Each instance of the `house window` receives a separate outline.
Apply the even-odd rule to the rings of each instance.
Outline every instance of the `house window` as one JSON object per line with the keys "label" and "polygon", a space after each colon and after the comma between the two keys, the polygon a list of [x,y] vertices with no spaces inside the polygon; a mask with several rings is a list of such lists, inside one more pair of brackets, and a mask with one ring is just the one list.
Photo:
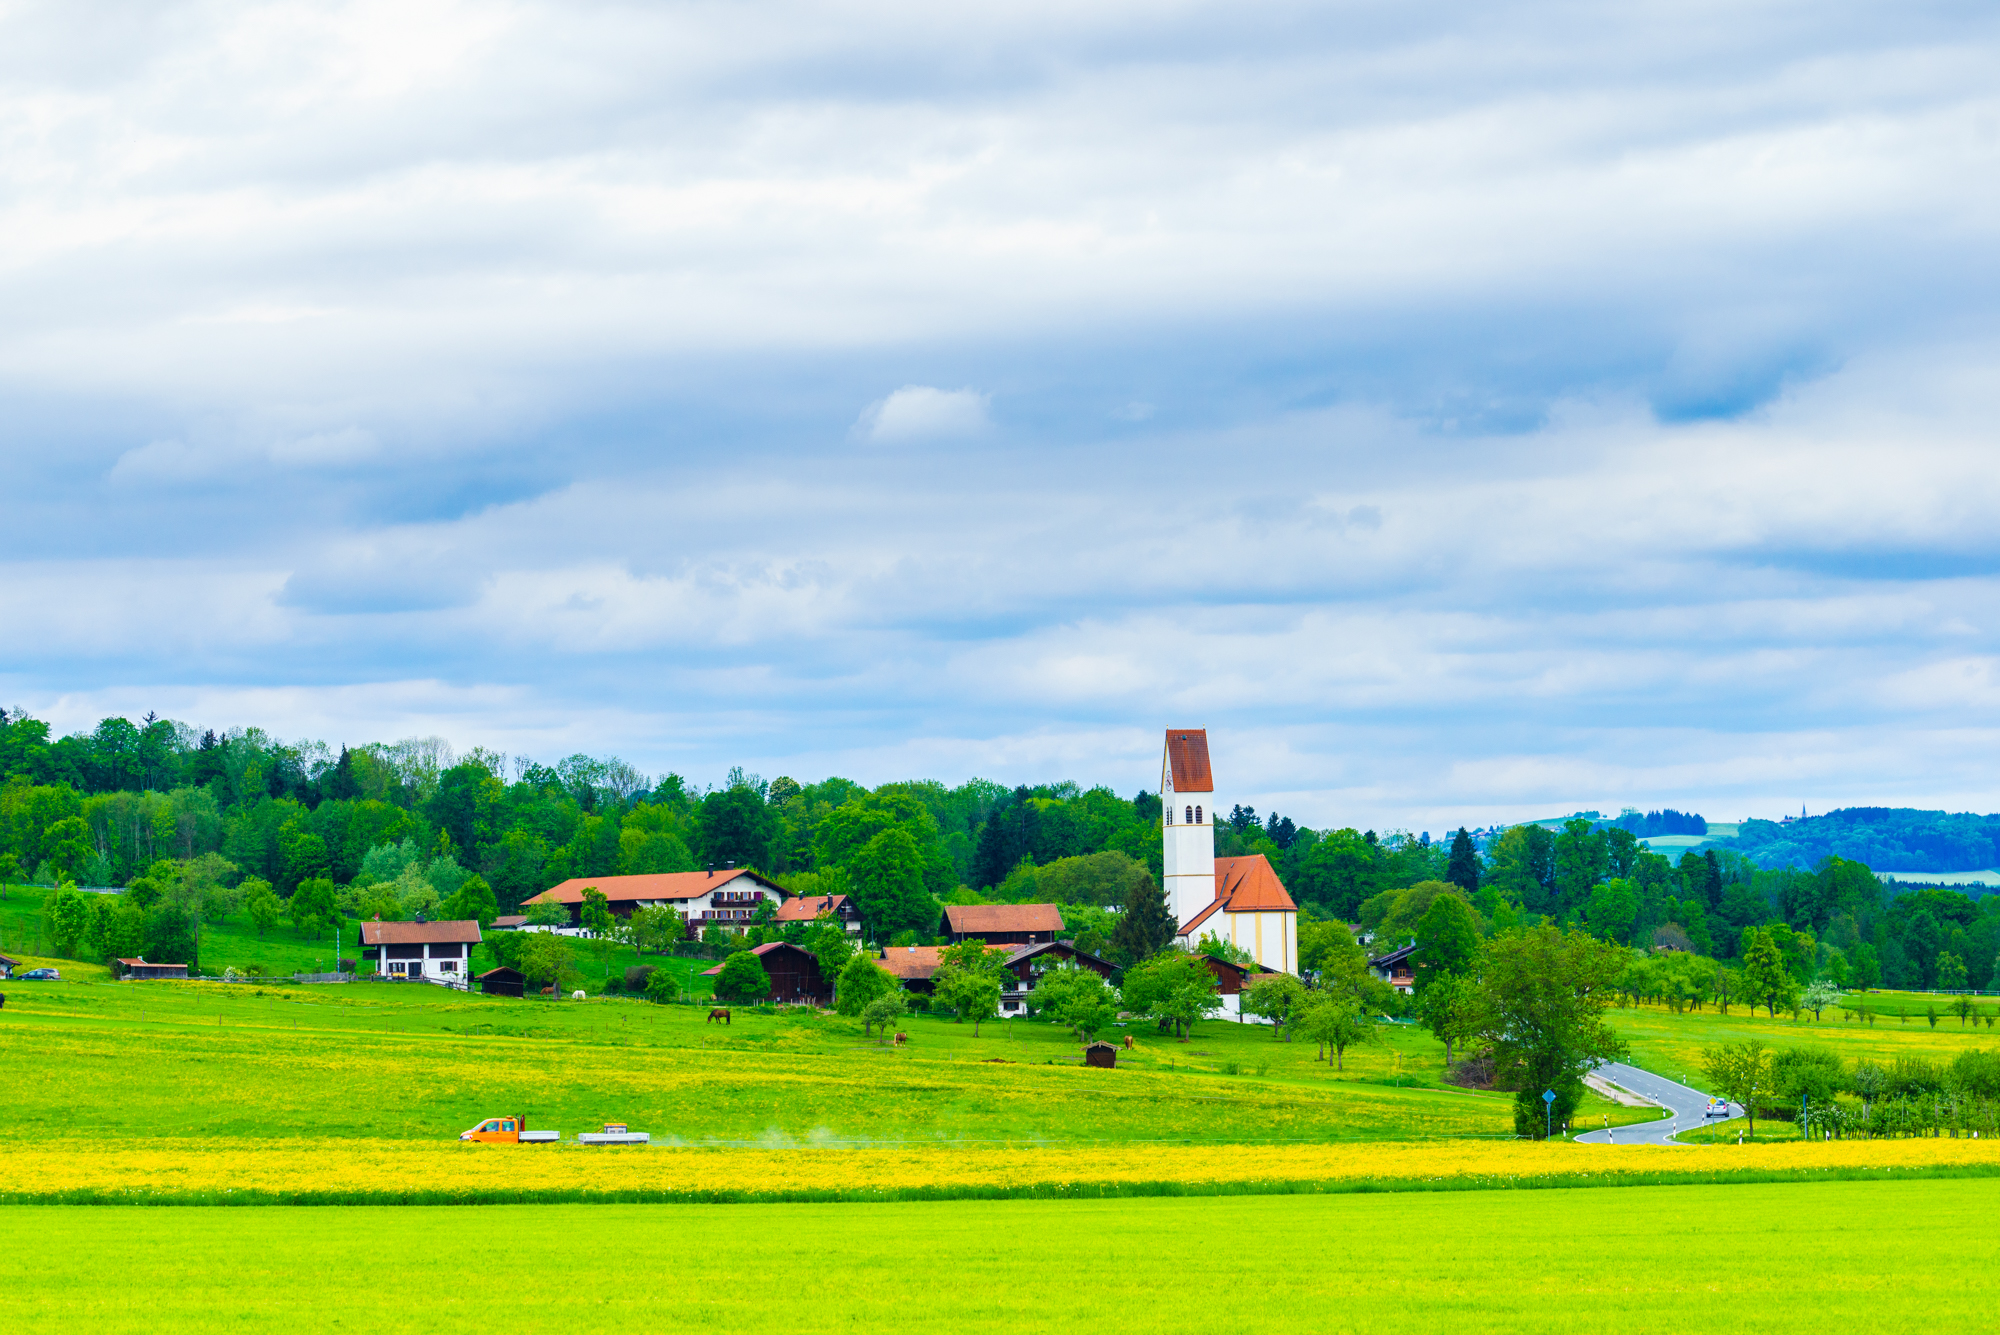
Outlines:
{"label": "house window", "polygon": [[441,972],[448,973],[455,972],[457,967],[456,961],[447,960],[439,962],[439,968]]}

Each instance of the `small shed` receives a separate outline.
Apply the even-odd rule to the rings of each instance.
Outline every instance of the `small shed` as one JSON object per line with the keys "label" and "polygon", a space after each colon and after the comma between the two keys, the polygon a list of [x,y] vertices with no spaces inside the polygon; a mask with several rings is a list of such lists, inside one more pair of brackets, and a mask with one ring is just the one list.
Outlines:
{"label": "small shed", "polygon": [[1116,1067],[1116,1046],[1108,1042],[1100,1040],[1088,1044],[1084,1050],[1084,1058],[1086,1066],[1110,1069]]}
{"label": "small shed", "polygon": [[11,979],[13,970],[19,967],[20,961],[0,954],[0,979]]}
{"label": "small shed", "polygon": [[523,997],[525,990],[525,976],[519,971],[509,967],[501,966],[476,976],[481,990],[485,994],[515,997]]}
{"label": "small shed", "polygon": [[163,979],[188,979],[188,964],[149,963],[140,957],[131,959],[120,958],[117,962],[124,968],[124,978],[134,980]]}

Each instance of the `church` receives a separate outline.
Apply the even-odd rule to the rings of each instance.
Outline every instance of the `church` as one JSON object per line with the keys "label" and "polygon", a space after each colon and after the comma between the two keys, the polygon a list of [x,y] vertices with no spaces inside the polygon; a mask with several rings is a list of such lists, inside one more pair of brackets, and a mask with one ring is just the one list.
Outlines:
{"label": "church", "polygon": [[1214,825],[1217,807],[1205,729],[1175,729],[1167,731],[1160,790],[1163,805],[1164,881],[1168,909],[1177,925],[1176,945],[1193,952],[1204,935],[1212,935],[1247,951],[1263,969],[1297,974],[1297,908],[1264,855],[1217,859],[1214,854]]}

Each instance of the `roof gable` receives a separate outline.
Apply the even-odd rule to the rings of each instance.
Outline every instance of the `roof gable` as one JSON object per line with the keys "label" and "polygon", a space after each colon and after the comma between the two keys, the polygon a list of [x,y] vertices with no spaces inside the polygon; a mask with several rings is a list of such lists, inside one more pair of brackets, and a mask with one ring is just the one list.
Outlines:
{"label": "roof gable", "polygon": [[777,911],[775,920],[780,922],[803,921],[813,921],[826,914],[839,914],[849,898],[844,894],[831,895],[799,896],[785,901]]}
{"label": "roof gable", "polygon": [[572,878],[524,902],[582,903],[584,889],[596,888],[611,902],[646,900],[686,900],[693,899],[747,877],[749,882],[732,885],[733,889],[744,890],[754,887],[766,890],[782,900],[785,896],[782,888],[747,867],[708,872],[702,871],[637,875]]}
{"label": "roof gable", "polygon": [[949,932],[974,935],[984,932],[1058,932],[1064,928],[1058,907],[1052,903],[1045,904],[993,905],[955,905],[944,908]]}
{"label": "roof gable", "polygon": [[1163,779],[1169,780],[1172,791],[1183,793],[1212,793],[1214,789],[1205,729],[1175,729],[1167,731]]}
{"label": "roof gable", "polygon": [[479,943],[482,939],[478,920],[453,920],[432,922],[363,922],[361,944],[367,946],[439,943]]}

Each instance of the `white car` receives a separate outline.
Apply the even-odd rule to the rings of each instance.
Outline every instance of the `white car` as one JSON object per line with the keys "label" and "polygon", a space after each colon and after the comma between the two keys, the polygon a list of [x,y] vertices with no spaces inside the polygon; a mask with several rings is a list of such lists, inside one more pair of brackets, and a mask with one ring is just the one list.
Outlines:
{"label": "white car", "polygon": [[1728,1118],[1730,1114],[1730,1104],[1725,1100],[1721,1100],[1711,1097],[1708,1101],[1704,1111],[1704,1118]]}

